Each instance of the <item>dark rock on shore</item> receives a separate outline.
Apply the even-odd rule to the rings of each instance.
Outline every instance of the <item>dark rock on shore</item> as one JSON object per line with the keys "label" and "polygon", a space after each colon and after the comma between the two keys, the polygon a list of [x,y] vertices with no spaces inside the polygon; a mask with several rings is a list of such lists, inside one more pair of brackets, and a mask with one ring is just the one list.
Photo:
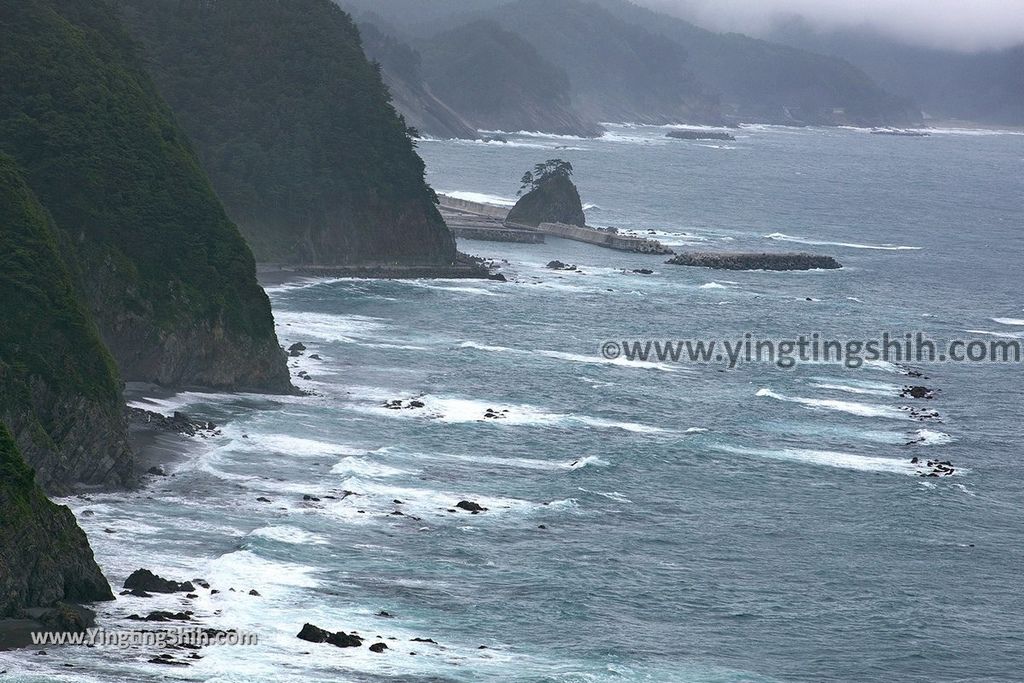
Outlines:
{"label": "dark rock on shore", "polygon": [[770,270],[777,271],[823,269],[838,269],[842,267],[838,261],[830,256],[815,255],[803,253],[717,252],[683,252],[667,261],[668,264],[731,270]]}
{"label": "dark rock on shore", "polygon": [[125,580],[123,587],[129,590],[137,590],[158,593],[194,592],[195,588],[191,582],[177,582],[163,578],[146,569],[138,569]]}
{"label": "dark rock on shore", "polygon": [[673,130],[668,132],[666,137],[685,140],[706,140],[735,141],[736,138],[731,134],[723,132],[708,131],[704,130],[685,129],[683,130]]}
{"label": "dark rock on shore", "polygon": [[[133,407],[125,407],[125,415],[129,423],[137,425],[144,425],[167,432],[189,436],[204,435],[214,435],[219,433],[219,427],[213,422],[193,419],[187,414],[176,411],[169,417],[155,412]],[[150,474],[157,474],[151,470],[159,468],[151,468]]]}

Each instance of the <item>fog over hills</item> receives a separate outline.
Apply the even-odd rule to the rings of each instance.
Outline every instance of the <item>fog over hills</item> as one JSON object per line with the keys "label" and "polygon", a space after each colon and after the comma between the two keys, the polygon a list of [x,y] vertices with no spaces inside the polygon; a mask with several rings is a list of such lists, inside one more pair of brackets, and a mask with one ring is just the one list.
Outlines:
{"label": "fog over hills", "polygon": [[[382,64],[387,82],[397,84],[396,106],[428,135],[450,136],[467,123],[479,127],[593,134],[595,122],[732,124],[754,122],[808,125],[912,126],[921,124],[921,112],[912,100],[884,88],[856,66],[843,59],[738,34],[721,34],[623,0],[478,0],[474,2],[390,0],[339,0],[363,28],[368,54]],[[450,112],[452,120],[442,122],[407,94],[416,89],[430,91]],[[475,103],[502,102],[485,116]],[[566,73],[569,82],[558,85],[557,71]],[[459,73],[459,83],[453,88],[451,74]],[[467,59],[466,50],[482,58]],[[551,122],[540,113],[552,111]]]}

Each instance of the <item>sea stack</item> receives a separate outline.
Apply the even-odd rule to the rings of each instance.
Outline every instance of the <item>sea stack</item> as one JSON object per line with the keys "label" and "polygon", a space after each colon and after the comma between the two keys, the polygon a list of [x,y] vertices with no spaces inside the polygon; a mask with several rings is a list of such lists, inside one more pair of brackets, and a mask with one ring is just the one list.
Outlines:
{"label": "sea stack", "polygon": [[579,193],[571,179],[573,171],[570,162],[554,159],[538,165],[522,179],[523,185],[521,191],[525,192],[509,213],[506,219],[507,223],[536,227],[543,223],[557,223],[581,226],[585,226],[585,218]]}

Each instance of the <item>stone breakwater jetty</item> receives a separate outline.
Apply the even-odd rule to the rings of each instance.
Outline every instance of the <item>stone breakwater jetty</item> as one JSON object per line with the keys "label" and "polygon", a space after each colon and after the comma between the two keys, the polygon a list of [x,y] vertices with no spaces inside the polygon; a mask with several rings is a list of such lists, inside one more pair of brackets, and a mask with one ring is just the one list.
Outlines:
{"label": "stone breakwater jetty", "polygon": [[681,130],[673,130],[668,132],[666,137],[685,140],[707,140],[730,141],[735,141],[736,139],[732,134],[723,132],[687,129]]}
{"label": "stone breakwater jetty", "polygon": [[838,269],[843,266],[833,257],[803,253],[716,252],[686,252],[678,254],[668,261],[668,264],[730,270],[768,270],[777,271],[827,269]]}
{"label": "stone breakwater jetty", "polygon": [[534,226],[508,221],[509,208],[452,197],[447,195],[439,194],[439,208],[451,231],[459,238],[506,242],[543,243],[546,236],[564,238],[628,252],[666,255],[675,252],[655,240],[618,234],[614,228],[602,228],[545,222]]}

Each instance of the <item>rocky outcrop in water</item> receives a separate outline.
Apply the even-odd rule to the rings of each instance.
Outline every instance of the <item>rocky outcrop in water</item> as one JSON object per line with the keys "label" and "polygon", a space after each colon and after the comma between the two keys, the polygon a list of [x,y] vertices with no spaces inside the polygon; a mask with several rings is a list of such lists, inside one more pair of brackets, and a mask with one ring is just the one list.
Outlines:
{"label": "rocky outcrop in water", "polygon": [[665,263],[676,265],[691,266],[731,270],[770,270],[781,271],[792,270],[837,269],[843,267],[833,257],[800,253],[721,252],[685,252],[677,255]]}
{"label": "rocky outcrop in water", "polygon": [[585,217],[578,190],[567,175],[555,174],[543,180],[519,199],[508,215],[506,221],[511,224],[518,224],[536,227],[543,223],[559,223],[580,226],[585,225]]}

